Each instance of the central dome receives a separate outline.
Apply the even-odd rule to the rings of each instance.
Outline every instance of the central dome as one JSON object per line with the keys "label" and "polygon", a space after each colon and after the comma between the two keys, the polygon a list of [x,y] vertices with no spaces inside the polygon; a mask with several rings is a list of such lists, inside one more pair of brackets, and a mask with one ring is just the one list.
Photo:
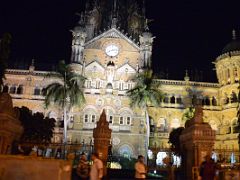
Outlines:
{"label": "central dome", "polygon": [[233,40],[229,43],[223,48],[222,53],[223,54],[234,51],[240,51],[240,41],[235,39],[236,40]]}
{"label": "central dome", "polygon": [[232,35],[232,41],[230,42],[223,48],[222,53],[223,54],[235,51],[240,51],[240,40],[236,38],[236,35],[235,30],[233,30]]}

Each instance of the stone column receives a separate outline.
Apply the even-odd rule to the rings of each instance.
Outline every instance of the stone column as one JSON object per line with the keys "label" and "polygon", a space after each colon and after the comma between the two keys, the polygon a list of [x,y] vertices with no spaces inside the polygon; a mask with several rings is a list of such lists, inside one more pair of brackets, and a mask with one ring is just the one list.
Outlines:
{"label": "stone column", "polygon": [[203,111],[201,106],[196,106],[195,113],[194,117],[186,122],[185,127],[180,137],[181,146],[183,150],[184,157],[182,159],[182,163],[184,171],[185,179],[190,180],[192,179],[192,168],[195,167],[199,167],[204,160],[204,158],[207,154],[211,155],[213,149],[215,138],[215,132],[208,123],[204,123],[203,120]]}
{"label": "stone column", "polygon": [[94,147],[94,151],[99,154],[99,158],[103,161],[104,167],[104,175],[106,175],[107,170],[106,168],[107,164],[108,152],[108,148],[110,144],[111,135],[112,131],[109,127],[109,124],[106,119],[106,114],[104,109],[103,111],[98,122],[97,123],[97,127],[93,129]]}

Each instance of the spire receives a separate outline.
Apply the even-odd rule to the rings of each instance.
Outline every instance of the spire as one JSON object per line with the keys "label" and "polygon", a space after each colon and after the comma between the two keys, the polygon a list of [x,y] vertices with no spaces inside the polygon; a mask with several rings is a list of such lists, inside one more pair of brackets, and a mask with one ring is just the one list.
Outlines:
{"label": "spire", "polygon": [[236,32],[234,28],[232,31],[232,40],[236,40]]}
{"label": "spire", "polygon": [[146,6],[145,0],[143,0],[142,9],[142,13],[144,14],[142,14],[145,19],[146,17],[146,13],[145,4]]}
{"label": "spire", "polygon": [[113,2],[112,15],[111,26],[112,28],[116,28],[117,26],[117,0],[114,0]]}

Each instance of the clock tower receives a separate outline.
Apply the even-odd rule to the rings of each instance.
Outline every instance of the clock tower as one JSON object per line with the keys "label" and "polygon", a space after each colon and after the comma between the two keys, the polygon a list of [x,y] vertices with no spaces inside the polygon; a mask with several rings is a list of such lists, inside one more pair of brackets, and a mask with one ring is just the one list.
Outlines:
{"label": "clock tower", "polygon": [[134,109],[130,107],[130,101],[126,92],[134,87],[133,77],[138,73],[139,69],[151,66],[151,55],[153,38],[150,32],[144,27],[145,19],[145,9],[141,10],[145,1],[131,0],[131,3],[127,1],[113,0],[96,0],[94,1],[88,0],[85,11],[82,14],[79,22],[72,32],[73,38],[72,49],[71,68],[76,72],[83,74],[86,78],[84,90],[86,102],[81,108],[71,110],[74,117],[73,126],[69,127],[68,135],[70,139],[75,140],[91,139],[93,129],[96,125],[96,121],[98,120],[103,109],[105,109],[109,125],[112,130],[113,151],[121,155],[125,155],[131,157],[137,157],[138,154],[146,154],[147,150],[146,141],[146,127],[144,126],[145,118],[144,113],[139,109]]}

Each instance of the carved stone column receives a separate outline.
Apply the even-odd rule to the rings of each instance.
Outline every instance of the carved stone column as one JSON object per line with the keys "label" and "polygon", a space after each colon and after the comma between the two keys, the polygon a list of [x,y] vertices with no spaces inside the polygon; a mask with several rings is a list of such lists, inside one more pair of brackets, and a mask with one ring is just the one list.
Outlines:
{"label": "carved stone column", "polygon": [[112,131],[109,127],[109,124],[106,119],[106,114],[104,109],[103,111],[98,122],[97,123],[97,127],[93,129],[94,147],[94,151],[98,153],[99,154],[99,158],[103,161],[104,167],[104,173],[106,176],[106,169],[108,154],[108,148],[110,144],[111,135]]}
{"label": "carved stone column", "polygon": [[182,133],[180,137],[180,140],[182,148],[184,152],[184,156],[182,160],[185,177],[185,179],[190,180],[192,179],[192,168],[194,167],[198,167],[203,162],[204,158],[207,154],[211,155],[214,144],[215,138],[215,132],[208,123],[204,123],[203,120],[203,111],[201,106],[197,106],[196,108],[194,117],[190,120],[186,122],[184,131]]}

